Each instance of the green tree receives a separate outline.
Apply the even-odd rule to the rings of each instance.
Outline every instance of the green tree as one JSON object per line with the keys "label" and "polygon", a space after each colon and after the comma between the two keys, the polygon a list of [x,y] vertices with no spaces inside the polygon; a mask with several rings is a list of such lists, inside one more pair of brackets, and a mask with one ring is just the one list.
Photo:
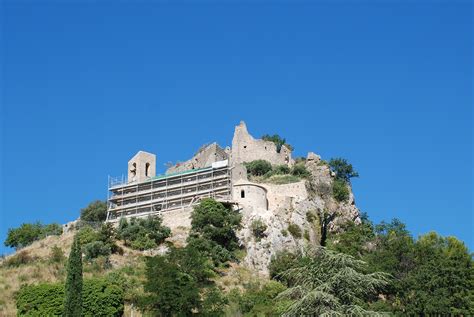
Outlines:
{"label": "green tree", "polygon": [[80,216],[81,220],[91,222],[102,222],[106,220],[107,214],[107,206],[106,202],[98,200],[92,202],[86,207],[82,209],[81,208]]}
{"label": "green tree", "polygon": [[44,225],[39,222],[34,223],[23,223],[20,227],[16,228],[10,228],[8,231],[7,238],[4,243],[6,247],[7,246],[12,247],[18,249],[29,245],[35,241],[42,239],[50,235],[60,235],[62,232],[62,227],[58,224],[54,223],[52,224]]}
{"label": "green tree", "polygon": [[286,140],[278,135],[279,134],[270,135],[266,134],[262,136],[262,139],[266,141],[270,141],[274,143],[275,143],[277,153],[280,153],[281,151],[282,146],[285,145],[289,150],[293,150],[292,146],[286,143]]}
{"label": "green tree", "polygon": [[193,234],[215,242],[219,245],[230,251],[236,250],[239,246],[237,237],[235,231],[240,227],[241,215],[230,207],[223,206],[223,204],[212,199],[203,199],[199,205],[195,206],[192,213],[191,232]]}
{"label": "green tree", "polygon": [[349,200],[350,194],[348,186],[346,182],[342,180],[336,178],[333,182],[332,188],[333,196],[337,202],[345,202]]}
{"label": "green tree", "polygon": [[75,235],[68,261],[66,284],[65,285],[65,294],[64,309],[63,316],[68,317],[80,317],[82,312],[82,288],[83,284],[82,269],[82,258],[81,245],[79,237]]}
{"label": "green tree", "polygon": [[465,245],[460,241],[453,237],[444,238],[435,233],[431,232],[419,238],[415,244],[414,261],[414,267],[402,282],[404,291],[401,295],[402,312],[409,315],[444,315],[469,316],[474,315],[474,265],[472,257]]}
{"label": "green tree", "polygon": [[332,236],[329,240],[327,247],[335,251],[351,255],[357,258],[361,258],[369,252],[368,247],[369,243],[373,241],[375,237],[373,224],[366,218],[362,217],[362,221],[359,225],[352,221],[348,221],[341,226],[341,232]]}
{"label": "green tree", "polygon": [[[141,218],[132,218],[129,222],[125,217],[120,220],[117,232],[117,236],[124,241],[125,245],[129,246],[135,249],[144,250],[154,248],[165,241],[165,239],[171,235],[171,230],[162,224],[162,218],[157,216],[151,217],[151,216],[145,219]],[[104,229],[106,233],[108,229]],[[103,235],[107,235],[105,232]]]}
{"label": "green tree", "polygon": [[161,255],[146,259],[146,281],[144,287],[147,294],[141,300],[141,305],[145,310],[150,311],[159,316],[186,316],[191,315],[194,310],[201,308],[200,286],[208,284],[211,271],[206,259],[193,250],[187,248],[183,249],[178,249],[172,248],[169,254],[165,255]]}
{"label": "green tree", "polygon": [[297,267],[288,270],[282,274],[294,282],[288,289],[279,294],[277,298],[288,298],[294,300],[283,316],[316,315],[340,315],[365,316],[374,313],[363,308],[365,302],[368,297],[379,293],[389,282],[389,275],[381,272],[366,274],[366,263],[348,255],[321,248],[308,250],[305,256],[309,259]]}
{"label": "green tree", "polygon": [[329,162],[329,166],[332,171],[336,174],[336,178],[342,180],[347,183],[350,183],[350,179],[354,177],[358,177],[359,175],[353,168],[352,164],[349,164],[346,159],[340,158],[332,158]]}

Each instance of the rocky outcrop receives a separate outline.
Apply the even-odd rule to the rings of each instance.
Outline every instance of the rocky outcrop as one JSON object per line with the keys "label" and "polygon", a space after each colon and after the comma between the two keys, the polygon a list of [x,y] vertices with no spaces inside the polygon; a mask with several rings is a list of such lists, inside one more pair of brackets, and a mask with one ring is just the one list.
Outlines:
{"label": "rocky outcrop", "polygon": [[[320,228],[318,216],[323,211],[336,214],[335,218],[330,225],[330,230],[335,231],[339,229],[341,224],[347,221],[359,222],[359,211],[355,205],[354,198],[351,192],[349,201],[341,203],[334,200],[332,196],[332,183],[334,178],[328,166],[315,153],[309,153],[305,165],[311,174],[310,179],[294,183],[281,185],[259,184],[267,188],[267,196],[269,201],[268,208],[258,208],[248,205],[242,207],[241,211],[243,216],[242,227],[238,234],[241,242],[247,252],[244,264],[263,273],[268,273],[268,265],[273,255],[283,250],[294,251],[302,250],[306,245],[319,245],[320,239]],[[252,231],[252,223],[258,219],[265,224],[266,228],[264,235],[261,239],[255,237]],[[301,231],[301,236],[293,236],[289,229],[290,225],[299,227]]]}

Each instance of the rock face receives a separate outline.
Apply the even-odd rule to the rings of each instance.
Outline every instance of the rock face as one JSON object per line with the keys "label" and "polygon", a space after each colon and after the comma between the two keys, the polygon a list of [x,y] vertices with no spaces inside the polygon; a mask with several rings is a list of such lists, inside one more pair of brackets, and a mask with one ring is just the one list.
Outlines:
{"label": "rock face", "polygon": [[[268,273],[268,266],[272,256],[283,250],[294,251],[302,250],[306,245],[320,245],[320,227],[317,215],[324,211],[337,214],[336,218],[330,225],[330,230],[336,231],[341,224],[347,221],[360,222],[359,211],[355,205],[352,193],[348,202],[339,203],[332,198],[332,187],[333,177],[328,166],[322,163],[320,157],[313,153],[309,153],[305,165],[311,174],[310,179],[284,185],[258,184],[267,189],[268,208],[257,207],[251,204],[243,205],[241,211],[243,215],[242,228],[238,233],[241,243],[245,246],[247,253],[244,261],[246,265],[263,273]],[[267,226],[263,237],[257,240],[252,231],[252,223],[257,220],[261,221]],[[289,229],[290,224],[293,227],[298,226],[301,231],[301,236],[293,235]]]}
{"label": "rock face", "polygon": [[[261,159],[269,161],[273,165],[284,165],[291,166],[295,163],[291,156],[291,151],[284,146],[278,154],[276,146],[273,142],[253,138],[248,132],[245,123],[241,122],[235,129],[231,148],[222,149],[215,143],[202,147],[194,157],[179,165],[174,166],[167,170],[167,174],[209,166],[214,162],[223,160],[230,159],[232,186],[232,200],[242,214],[242,227],[238,234],[241,243],[247,252],[244,262],[249,268],[256,270],[263,274],[268,273],[268,266],[272,256],[283,250],[294,251],[301,250],[308,245],[319,245],[321,233],[319,217],[322,213],[334,214],[335,218],[329,225],[329,229],[335,231],[339,229],[341,224],[348,221],[360,222],[359,211],[355,205],[354,198],[351,190],[349,200],[345,202],[338,202],[333,198],[332,187],[334,176],[325,162],[315,153],[309,152],[304,163],[306,168],[311,174],[309,178],[295,182],[281,185],[252,182],[247,175],[247,171],[243,163]],[[190,227],[191,208],[187,208],[179,213],[170,213],[164,216],[164,223],[171,227],[174,232],[177,228],[182,231]],[[263,238],[256,238],[252,229],[252,224],[259,219],[266,227]],[[180,239],[183,244],[186,235],[182,234]]]}

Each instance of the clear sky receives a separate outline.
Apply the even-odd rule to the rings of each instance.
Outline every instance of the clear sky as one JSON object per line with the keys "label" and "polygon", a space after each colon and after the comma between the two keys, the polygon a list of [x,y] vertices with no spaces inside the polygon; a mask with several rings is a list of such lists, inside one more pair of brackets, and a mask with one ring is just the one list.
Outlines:
{"label": "clear sky", "polygon": [[[294,146],[297,157],[313,151],[327,159],[340,156],[348,159],[360,173],[360,178],[353,181],[357,205],[376,222],[396,217],[404,221],[415,236],[434,230],[443,235],[456,235],[474,249],[473,226],[473,26],[471,1],[324,1],[203,1],[181,2],[163,1],[24,1],[3,0],[1,10],[1,136],[0,240],[4,241],[8,228],[35,221],[64,223],[76,219],[80,209],[93,200],[106,198],[108,176],[126,173],[127,162],[139,149],[157,153],[157,170],[164,173],[166,161],[187,160],[203,143],[216,141],[223,146],[230,145],[234,126],[244,119],[250,131],[256,138],[266,133],[278,133]],[[1,244],[0,253],[11,252]]]}

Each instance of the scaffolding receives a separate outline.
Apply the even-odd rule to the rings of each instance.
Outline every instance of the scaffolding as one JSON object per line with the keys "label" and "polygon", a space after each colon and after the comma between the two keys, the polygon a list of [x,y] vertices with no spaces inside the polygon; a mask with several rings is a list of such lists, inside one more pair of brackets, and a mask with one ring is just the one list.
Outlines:
{"label": "scaffolding", "polygon": [[231,180],[230,169],[226,161],[220,161],[215,163],[209,167],[191,170],[173,174],[156,176],[139,183],[126,183],[123,176],[120,178],[115,178],[109,177],[108,194],[108,205],[107,222],[115,222],[124,217],[142,217],[150,215],[157,215],[177,209],[183,209],[198,203],[204,198],[212,198],[224,202],[231,202]]}

